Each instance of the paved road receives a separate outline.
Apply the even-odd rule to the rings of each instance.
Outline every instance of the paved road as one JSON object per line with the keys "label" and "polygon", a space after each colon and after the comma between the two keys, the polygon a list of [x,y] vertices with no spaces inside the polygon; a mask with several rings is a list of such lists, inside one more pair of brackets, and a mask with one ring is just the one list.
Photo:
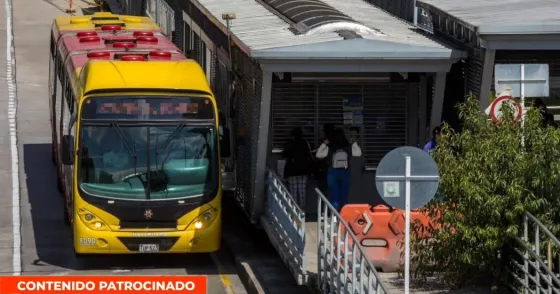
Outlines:
{"label": "paved road", "polygon": [[[12,229],[12,212],[11,159],[8,117],[8,86],[9,78],[6,73],[6,12],[4,8],[4,0],[0,0],[2,7],[0,11],[1,43],[0,50],[2,85],[0,89],[0,106],[3,110],[0,116],[0,187],[0,274],[11,274],[20,261],[23,275],[181,275],[189,274],[209,276],[209,293],[246,293],[228,256],[223,252],[214,255],[148,256],[101,257],[85,261],[76,259],[73,254],[70,231],[63,223],[62,199],[56,189],[56,175],[50,159],[51,141],[49,122],[47,89],[48,75],[48,62],[50,29],[53,17],[61,15],[68,2],[63,0],[13,0],[13,30],[17,73],[16,77],[18,109],[17,132],[19,159],[21,229]],[[15,255],[12,259],[13,251],[16,255],[19,250],[13,250],[13,233],[21,232],[21,260]],[[74,1],[83,6],[84,1]],[[78,15],[83,10],[78,9]]]}

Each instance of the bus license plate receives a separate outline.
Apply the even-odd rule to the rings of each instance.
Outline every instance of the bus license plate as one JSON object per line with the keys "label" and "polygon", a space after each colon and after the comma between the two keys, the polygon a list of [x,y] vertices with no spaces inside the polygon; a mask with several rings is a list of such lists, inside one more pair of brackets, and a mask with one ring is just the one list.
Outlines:
{"label": "bus license plate", "polygon": [[155,253],[159,252],[159,245],[157,244],[140,244],[139,249],[140,253]]}

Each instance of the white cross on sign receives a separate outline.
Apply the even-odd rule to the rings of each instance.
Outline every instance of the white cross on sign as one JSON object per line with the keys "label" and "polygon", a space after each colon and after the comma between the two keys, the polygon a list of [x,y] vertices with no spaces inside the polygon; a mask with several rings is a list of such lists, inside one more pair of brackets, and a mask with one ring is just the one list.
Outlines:
{"label": "white cross on sign", "polygon": [[[411,209],[419,208],[425,205],[435,196],[439,182],[439,173],[436,163],[427,153],[420,149],[415,147],[400,147],[388,153],[381,161],[376,172],[376,186],[379,194],[388,205],[405,210],[405,267],[404,271],[405,279],[405,294],[409,294],[410,278],[410,213]],[[400,191],[402,182],[404,182],[404,205],[403,205]],[[423,182],[426,184],[415,185],[414,191],[411,191],[411,182]],[[415,162],[415,175],[412,175],[411,163],[413,158]],[[411,193],[414,192],[414,203],[411,208]],[[403,157],[405,166],[404,175],[402,174]]]}

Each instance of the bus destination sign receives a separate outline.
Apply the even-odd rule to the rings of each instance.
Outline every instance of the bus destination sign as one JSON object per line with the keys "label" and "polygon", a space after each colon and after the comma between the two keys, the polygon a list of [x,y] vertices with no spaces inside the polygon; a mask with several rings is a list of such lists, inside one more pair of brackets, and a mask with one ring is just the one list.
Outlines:
{"label": "bus destination sign", "polygon": [[174,119],[214,119],[213,107],[209,99],[196,97],[159,98],[149,97],[127,98],[110,98],[105,97],[101,98],[90,98],[84,102],[82,110],[82,119]]}

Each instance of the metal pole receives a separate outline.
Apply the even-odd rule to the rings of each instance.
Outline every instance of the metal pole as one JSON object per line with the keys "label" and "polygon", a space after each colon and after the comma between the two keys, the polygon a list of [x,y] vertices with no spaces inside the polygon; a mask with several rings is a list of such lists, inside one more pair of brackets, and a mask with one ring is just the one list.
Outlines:
{"label": "metal pole", "polygon": [[228,48],[230,64],[232,72],[234,67],[232,57],[232,52],[233,46],[231,40],[231,33],[232,35],[231,28],[231,21],[235,19],[236,19],[236,14],[232,12],[228,12],[230,13],[223,13],[222,15],[222,19],[226,21],[227,32],[228,42]]}
{"label": "metal pole", "polygon": [[66,13],[68,13],[72,14],[76,12],[73,6],[73,0],[69,0],[69,7],[66,11]]}
{"label": "metal pole", "polygon": [[232,52],[231,36],[230,25],[230,19],[229,16],[226,20],[227,27],[228,41],[228,47],[229,59],[232,66],[231,66],[233,69]]}
{"label": "metal pole", "polygon": [[[539,225],[535,226],[536,231],[535,232],[535,252],[539,259],[541,257],[540,254],[540,230]],[[541,267],[537,260],[536,262],[535,260],[536,272],[537,283],[536,288],[536,294],[540,294],[541,280],[541,273],[540,275]]]}
{"label": "metal pole", "polygon": [[[529,261],[528,263],[529,258],[529,254],[527,250],[525,250],[524,255],[524,276],[525,286],[523,292],[524,293],[530,293],[529,284]],[[524,230],[523,241],[527,244],[529,243],[528,230],[528,218],[526,214],[524,217]]]}
{"label": "metal pole", "polygon": [[413,23],[415,27],[418,26],[418,9],[416,5],[416,0],[414,0],[413,3]]}
{"label": "metal pole", "polygon": [[410,186],[411,168],[411,157],[406,155],[405,180],[405,274],[405,294],[409,294],[410,278],[410,212],[410,194],[411,190]]}
{"label": "metal pole", "polygon": [[[553,262],[552,257],[552,241],[553,240],[549,239],[548,244],[547,256],[548,264],[548,268],[552,271],[553,268],[552,263]],[[549,280],[551,286],[552,284],[552,276],[549,276]],[[552,293],[552,287],[548,287],[549,293],[550,294]]]}
{"label": "metal pole", "polygon": [[[520,90],[520,94],[521,106],[523,112],[525,108],[525,96],[524,89],[525,91],[524,82],[524,64],[521,64]],[[523,131],[525,119],[525,115],[526,114],[522,113],[521,121],[522,133],[521,143],[522,149],[524,146],[524,135]]]}

